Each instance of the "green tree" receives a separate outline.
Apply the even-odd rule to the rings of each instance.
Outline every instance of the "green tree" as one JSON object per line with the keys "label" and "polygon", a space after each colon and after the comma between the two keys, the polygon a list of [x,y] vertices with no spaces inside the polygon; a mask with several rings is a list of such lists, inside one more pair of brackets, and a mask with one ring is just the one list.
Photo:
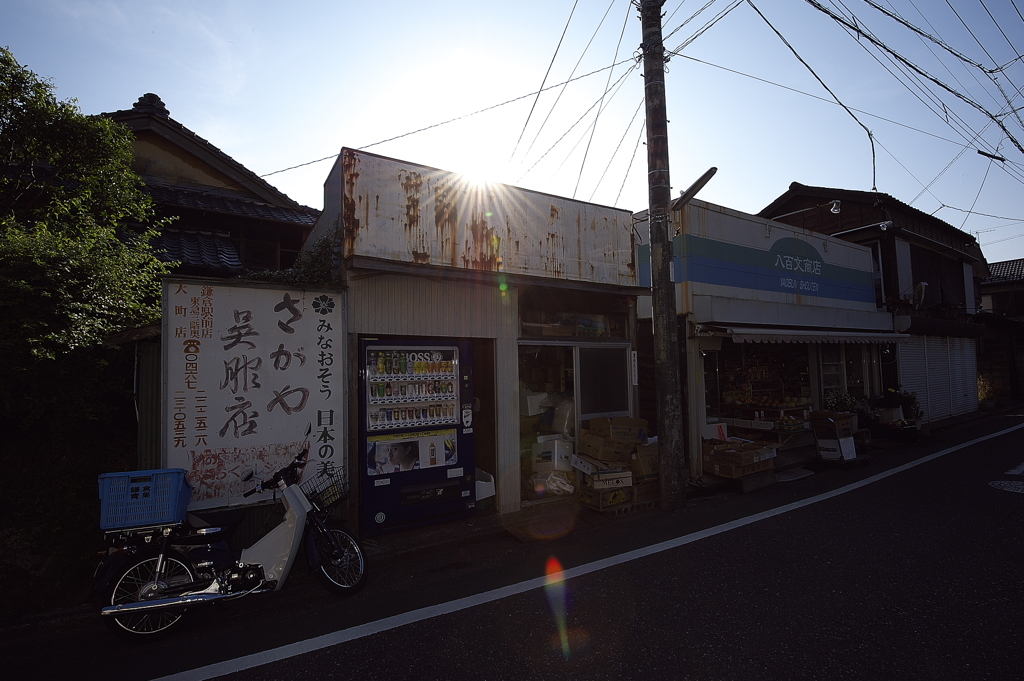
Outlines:
{"label": "green tree", "polygon": [[0,583],[19,585],[11,597],[0,600],[0,618],[81,603],[89,593],[98,529],[97,474],[136,468],[136,429],[132,379],[133,355],[103,342],[112,333],[159,320],[159,275],[168,270],[149,248],[154,210],[138,176],[132,170],[132,132],[104,117],[83,115],[74,100],[57,101],[53,84],[20,65],[9,50],[0,48],[0,433],[0,462],[5,472],[0,481],[4,521],[0,530]]}
{"label": "green tree", "polygon": [[28,369],[34,360],[54,358],[61,353],[98,344],[113,332],[159,319],[159,275],[168,269],[150,250],[151,231],[138,227],[153,220],[153,206],[132,168],[132,135],[128,129],[104,117],[83,115],[74,100],[57,101],[53,84],[22,66],[8,49],[0,49],[0,349],[8,369]]}

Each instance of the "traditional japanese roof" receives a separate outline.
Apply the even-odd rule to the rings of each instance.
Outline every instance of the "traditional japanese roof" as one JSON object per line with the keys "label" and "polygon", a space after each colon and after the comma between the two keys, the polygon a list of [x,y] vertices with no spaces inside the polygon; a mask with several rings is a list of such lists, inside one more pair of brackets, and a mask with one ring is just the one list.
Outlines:
{"label": "traditional japanese roof", "polygon": [[883,205],[892,208],[896,208],[905,213],[913,214],[917,219],[932,223],[946,229],[962,235],[969,241],[974,241],[973,237],[969,234],[940,219],[911,206],[883,192],[833,188],[804,185],[798,182],[792,182],[788,190],[759,212],[758,216],[769,217],[788,201],[792,198],[798,196],[809,196],[831,201],[837,199],[843,202],[855,202],[873,205]]}
{"label": "traditional japanese roof", "polygon": [[297,208],[281,207],[240,197],[219,195],[208,190],[195,189],[178,186],[173,187],[164,185],[148,185],[146,189],[157,204],[235,215],[253,218],[298,224],[305,226],[314,225],[321,211],[301,205]]}
{"label": "traditional japanese roof", "polygon": [[226,186],[236,189],[242,189],[270,205],[292,208],[296,210],[315,210],[301,205],[215,146],[170,117],[167,108],[157,94],[147,93],[140,97],[132,108],[101,114],[125,125],[137,135],[141,133],[153,134],[186,152],[230,180]]}
{"label": "traditional japanese roof", "polygon": [[990,274],[988,278],[982,281],[982,284],[990,284],[1020,281],[1024,280],[1024,259],[1017,259],[1005,261],[988,263]]}
{"label": "traditional japanese roof", "polygon": [[159,236],[153,240],[152,245],[157,257],[165,261],[175,261],[189,266],[225,270],[241,271],[243,267],[234,244],[226,233],[218,233],[172,229],[162,229]]}

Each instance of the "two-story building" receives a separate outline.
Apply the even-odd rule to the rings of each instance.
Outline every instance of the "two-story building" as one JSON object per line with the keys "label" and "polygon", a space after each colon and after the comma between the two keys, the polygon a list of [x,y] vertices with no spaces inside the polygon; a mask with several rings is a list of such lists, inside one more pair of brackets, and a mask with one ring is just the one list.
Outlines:
{"label": "two-story building", "polygon": [[937,218],[912,207],[884,193],[806,186],[794,182],[789,189],[758,215],[869,248],[872,256],[876,307],[893,314],[894,330],[910,337],[882,356],[882,386],[916,393],[927,423],[978,409],[977,368],[977,340],[984,334],[984,326],[975,320],[981,301],[979,285],[988,275],[987,263],[975,238]]}
{"label": "two-story building", "polygon": [[[876,302],[876,261],[870,247],[695,199],[672,210],[673,277],[680,330],[690,472],[697,479],[704,472],[700,454],[702,437],[721,438],[723,434],[761,440],[772,439],[781,450],[814,445],[813,435],[803,425],[810,411],[822,408],[829,390],[865,396],[877,394],[882,384],[884,362],[908,336],[893,330],[893,316]],[[645,285],[648,281],[646,243],[638,255]],[[648,299],[640,299],[640,318],[653,315]],[[650,420],[653,415],[642,410],[641,414]]]}

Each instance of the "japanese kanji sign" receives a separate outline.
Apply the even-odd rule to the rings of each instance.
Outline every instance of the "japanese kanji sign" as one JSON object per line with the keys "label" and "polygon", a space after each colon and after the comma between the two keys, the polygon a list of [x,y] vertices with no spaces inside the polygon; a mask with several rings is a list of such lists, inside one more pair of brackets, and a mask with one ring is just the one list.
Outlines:
{"label": "japanese kanji sign", "polygon": [[308,423],[312,426],[305,478],[345,466],[342,449],[336,444],[341,438],[341,398],[340,297],[338,293],[247,286],[210,280],[170,279],[164,281],[163,348],[164,392],[163,452],[166,466],[186,469],[193,489],[191,509],[218,507],[242,502],[241,494],[253,487],[240,479],[246,468],[254,469],[256,478],[265,478],[290,461],[306,444],[302,440]]}

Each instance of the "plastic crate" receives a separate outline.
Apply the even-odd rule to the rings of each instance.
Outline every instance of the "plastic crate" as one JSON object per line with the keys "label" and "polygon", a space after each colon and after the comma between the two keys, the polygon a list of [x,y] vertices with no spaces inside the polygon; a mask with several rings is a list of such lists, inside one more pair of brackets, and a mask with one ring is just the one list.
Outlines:
{"label": "plastic crate", "polygon": [[99,476],[99,496],[101,503],[100,528],[106,530],[179,523],[184,522],[191,495],[191,487],[185,478],[186,472],[183,468],[154,470],[103,474]]}

